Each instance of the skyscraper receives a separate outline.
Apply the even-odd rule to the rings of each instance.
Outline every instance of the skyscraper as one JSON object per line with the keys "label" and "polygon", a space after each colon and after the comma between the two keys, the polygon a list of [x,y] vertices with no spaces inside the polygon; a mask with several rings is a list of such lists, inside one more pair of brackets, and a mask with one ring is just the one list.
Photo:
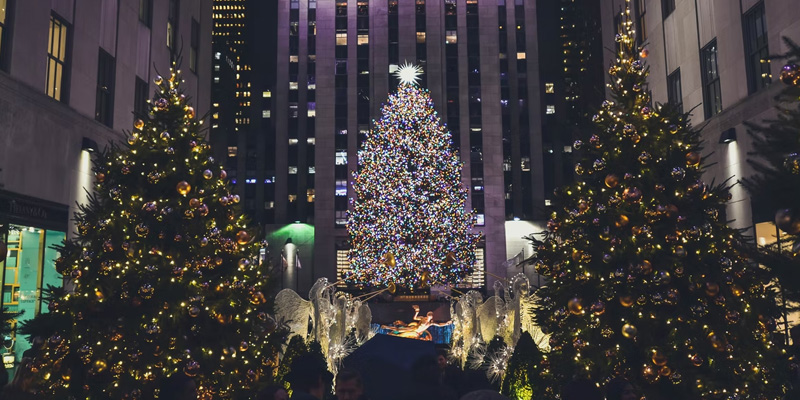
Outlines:
{"label": "skyscraper", "polygon": [[[317,276],[336,277],[346,267],[348,198],[352,197],[351,172],[357,168],[357,152],[388,95],[399,83],[392,73],[405,61],[423,66],[421,85],[430,90],[437,111],[446,123],[465,164],[461,180],[469,189],[468,207],[477,211],[476,229],[485,234],[478,253],[479,269],[486,268],[491,274],[479,273],[469,285],[483,285],[504,274],[500,265],[524,245],[523,235],[533,233],[535,226],[527,224],[509,234],[510,223],[545,219],[545,150],[542,131],[546,88],[538,70],[542,54],[537,26],[541,17],[535,0],[341,0],[322,3],[314,0],[278,0],[273,9],[263,5],[259,18],[247,9],[250,36],[259,42],[252,52],[269,55],[271,18],[275,18],[275,49],[262,65],[265,71],[274,68],[274,73],[263,73],[255,66],[251,78],[262,77],[264,83],[251,82],[248,100],[237,98],[238,104],[250,104],[248,131],[240,124],[227,139],[228,159],[248,210],[270,232],[282,231],[283,236],[273,236],[274,247],[292,235],[290,230],[313,226],[313,237],[304,245],[292,240],[307,257],[312,252],[311,268],[300,271],[300,287],[308,287]],[[228,13],[226,19],[216,19],[221,33],[232,27],[240,29]],[[564,78],[560,73],[547,80],[566,96],[573,96],[556,80]],[[215,19],[221,9],[243,1],[215,1]],[[245,2],[249,8],[259,2]],[[543,32],[554,38],[557,32]],[[508,239],[517,241],[507,246]]]}

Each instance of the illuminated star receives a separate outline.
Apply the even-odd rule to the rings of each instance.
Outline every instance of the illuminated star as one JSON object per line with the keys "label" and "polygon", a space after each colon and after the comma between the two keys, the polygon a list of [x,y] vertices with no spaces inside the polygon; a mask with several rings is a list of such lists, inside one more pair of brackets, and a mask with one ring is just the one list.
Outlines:
{"label": "illuminated star", "polygon": [[418,81],[420,76],[423,72],[422,66],[415,65],[405,62],[395,71],[395,76],[399,79],[401,84],[416,85]]}

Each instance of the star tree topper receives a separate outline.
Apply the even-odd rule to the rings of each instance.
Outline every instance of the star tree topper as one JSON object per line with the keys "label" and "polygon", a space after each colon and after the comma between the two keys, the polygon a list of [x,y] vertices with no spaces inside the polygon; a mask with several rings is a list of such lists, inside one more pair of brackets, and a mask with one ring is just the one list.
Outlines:
{"label": "star tree topper", "polygon": [[423,72],[422,66],[411,64],[406,61],[393,73],[399,79],[401,84],[416,85],[418,82]]}

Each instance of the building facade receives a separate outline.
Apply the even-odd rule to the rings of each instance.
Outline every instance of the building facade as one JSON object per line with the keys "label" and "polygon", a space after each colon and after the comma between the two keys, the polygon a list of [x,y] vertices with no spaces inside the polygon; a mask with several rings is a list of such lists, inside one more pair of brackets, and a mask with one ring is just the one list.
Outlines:
{"label": "building facade", "polygon": [[[274,219],[268,222],[278,226],[300,222],[314,225],[314,271],[300,272],[301,288],[318,276],[337,278],[346,267],[348,199],[354,196],[350,182],[353,170],[357,168],[357,152],[374,119],[380,118],[380,107],[399,82],[392,73],[405,61],[423,66],[421,85],[430,90],[437,112],[448,127],[464,163],[462,181],[470,189],[467,207],[477,212],[476,229],[485,235],[479,251],[480,268],[501,276],[500,266],[506,259],[506,221],[543,219],[544,215],[541,86],[538,68],[539,49],[536,0],[414,0],[343,1],[279,0],[277,7],[277,50],[276,79],[269,118],[275,133],[275,173],[255,184],[275,187]],[[493,276],[480,274],[470,285],[490,284]]]}
{"label": "building facade", "polygon": [[[158,73],[168,74],[172,55],[180,53],[183,59],[182,70],[186,89],[200,115],[208,111],[211,76],[211,0],[194,1],[112,0],[0,0],[0,268],[2,272],[2,306],[15,311],[26,311],[20,319],[27,320],[48,309],[41,304],[40,291],[47,284],[60,285],[61,281],[53,266],[58,253],[50,247],[75,232],[71,220],[77,204],[85,201],[85,190],[90,190],[94,179],[91,169],[91,154],[112,141],[124,140],[123,131],[132,127],[134,112],[147,113],[147,102],[155,89],[152,81]],[[10,353],[16,353],[17,362],[28,344],[20,337],[3,358],[13,364]]]}
{"label": "building facade", "polygon": [[[796,41],[800,40],[800,10],[792,0],[745,0],[737,1],[715,0],[631,0],[638,41],[650,51],[647,60],[650,70],[649,86],[655,103],[673,103],[691,112],[691,122],[701,132],[705,142],[704,163],[708,165],[704,177],[707,182],[722,182],[730,178],[732,184],[753,173],[746,160],[752,156],[752,142],[744,122],[758,123],[774,116],[775,97],[784,86],[779,80],[782,61],[768,61],[768,56],[785,53],[788,49],[782,38],[787,37]],[[733,196],[727,206],[727,217],[733,227],[749,229],[760,244],[765,244],[775,240],[774,211],[762,210],[752,202],[749,195],[742,185],[735,185],[731,192]],[[602,6],[604,28],[612,32],[616,16],[625,4],[625,0],[604,0]],[[605,48],[613,48],[613,35],[604,35]],[[610,52],[606,65],[612,61]]]}

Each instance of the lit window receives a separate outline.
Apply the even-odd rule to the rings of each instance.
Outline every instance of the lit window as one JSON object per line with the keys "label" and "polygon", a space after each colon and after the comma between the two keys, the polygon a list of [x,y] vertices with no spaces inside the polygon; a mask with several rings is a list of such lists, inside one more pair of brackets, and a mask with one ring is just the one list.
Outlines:
{"label": "lit window", "polygon": [[565,145],[563,148],[563,152],[566,153],[572,153],[572,146],[570,145]]}
{"label": "lit window", "polygon": [[476,225],[480,226],[484,226],[485,224],[485,215],[483,214],[477,214],[476,217]]}
{"label": "lit window", "polygon": [[264,206],[265,209],[273,209],[274,207],[274,201],[265,201]]}
{"label": "lit window", "polygon": [[298,143],[298,139],[296,138],[290,138],[288,141],[289,145],[297,145]]}
{"label": "lit window", "polygon": [[219,83],[220,80],[218,76],[217,78],[216,76],[213,78],[214,82],[215,83]]}
{"label": "lit window", "polygon": [[262,110],[262,118],[270,118],[271,116],[271,110]]}
{"label": "lit window", "polygon": [[552,83],[545,83],[545,92],[549,94],[553,94],[554,92],[554,84]]}
{"label": "lit window", "polygon": [[221,70],[220,69],[220,66],[217,64],[214,65],[214,70],[217,71]]}
{"label": "lit window", "polygon": [[457,43],[457,31],[453,30],[449,30],[447,31],[446,32],[446,44],[453,44]]}
{"label": "lit window", "polygon": [[47,64],[46,85],[46,94],[56,100],[61,100],[63,85],[65,80],[64,74],[66,62],[66,53],[68,33],[68,29],[66,23],[54,16],[51,16],[50,21]]}
{"label": "lit window", "polygon": [[262,93],[262,97],[265,98],[271,98],[271,91],[267,90]]}
{"label": "lit window", "polygon": [[313,109],[308,109],[307,111],[307,115],[310,119],[311,118],[315,117],[315,110]]}
{"label": "lit window", "polygon": [[298,90],[298,82],[294,81],[289,83],[289,89],[292,90]]}
{"label": "lit window", "polygon": [[524,172],[530,171],[530,163],[531,165],[530,157],[521,157],[521,170]]}
{"label": "lit window", "polygon": [[426,32],[416,32],[416,42],[419,44],[424,44],[426,41]]}
{"label": "lit window", "polygon": [[311,203],[314,202],[315,198],[315,189],[311,188],[312,189],[307,189],[307,202]]}
{"label": "lit window", "polygon": [[335,157],[335,165],[347,165],[347,152],[345,151],[337,151]]}
{"label": "lit window", "polygon": [[290,55],[290,59],[289,62],[291,63],[295,63],[299,62],[299,58],[298,55]]}
{"label": "lit window", "polygon": [[309,166],[308,169],[308,174],[315,174],[315,166]]}
{"label": "lit window", "polygon": [[288,169],[288,173],[291,174],[296,174],[298,173],[298,169],[297,166],[289,166]]}
{"label": "lit window", "polygon": [[315,145],[315,138],[313,137],[309,137],[311,138],[307,138],[307,143],[313,145]]}
{"label": "lit window", "polygon": [[288,195],[288,201],[291,202],[295,202],[297,199],[297,195],[293,194],[289,194],[291,195]]}
{"label": "lit window", "polygon": [[555,106],[553,105],[547,105],[546,108],[546,114],[555,114]]}
{"label": "lit window", "polygon": [[365,45],[369,43],[369,36],[367,35],[358,35],[357,38],[357,44],[360,45]]}
{"label": "lit window", "polygon": [[229,146],[228,149],[228,157],[235,157],[237,156],[238,148],[237,146]]}
{"label": "lit window", "polygon": [[347,45],[347,33],[337,33],[336,36],[336,45]]}
{"label": "lit window", "polygon": [[218,119],[219,117],[219,113],[215,113],[217,112],[213,113],[212,118],[214,119]]}
{"label": "lit window", "polygon": [[526,59],[526,53],[524,52],[517,52],[517,59]]}
{"label": "lit window", "polygon": [[347,195],[347,180],[336,180],[335,196],[340,197],[346,197]]}

